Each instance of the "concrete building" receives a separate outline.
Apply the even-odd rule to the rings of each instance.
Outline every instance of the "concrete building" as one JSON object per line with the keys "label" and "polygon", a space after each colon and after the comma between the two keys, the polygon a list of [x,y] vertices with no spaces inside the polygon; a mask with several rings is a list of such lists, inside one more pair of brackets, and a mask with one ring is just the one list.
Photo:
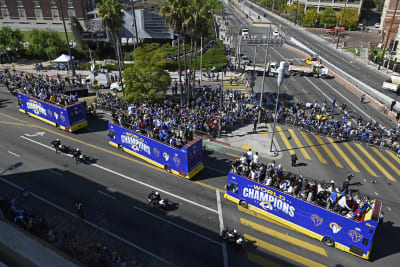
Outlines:
{"label": "concrete building", "polygon": [[62,11],[67,23],[67,27],[69,31],[69,18],[75,16],[84,28],[85,24],[86,13],[95,7],[95,0],[0,0],[0,27],[8,26],[14,29],[19,29],[22,31],[29,31],[35,29],[52,29],[58,31],[64,31],[61,16],[61,8],[60,4],[62,4]]}
{"label": "concrete building", "polygon": [[[397,0],[385,0],[383,8],[381,18],[380,29],[383,35],[383,44],[387,43],[387,49],[390,51],[396,52],[396,57],[400,59],[400,47],[397,45],[400,39],[399,27],[400,19],[400,3],[397,4]],[[396,11],[396,4],[398,9]]]}
{"label": "concrete building", "polygon": [[[312,8],[312,7],[316,8],[318,12],[322,11],[324,9],[329,8],[333,8],[334,10],[338,10],[343,9],[346,5],[346,8],[354,8],[358,9],[358,13],[360,14],[362,6],[364,0],[298,0],[300,3],[304,4],[305,8],[304,13],[308,8]],[[292,0],[288,0],[288,5],[293,3],[297,3],[297,0]]]}

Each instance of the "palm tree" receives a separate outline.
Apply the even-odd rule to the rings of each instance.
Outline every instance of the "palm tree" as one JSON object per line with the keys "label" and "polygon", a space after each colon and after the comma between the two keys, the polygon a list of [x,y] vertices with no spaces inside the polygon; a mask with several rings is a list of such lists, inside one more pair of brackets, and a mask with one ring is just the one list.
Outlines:
{"label": "palm tree", "polygon": [[122,77],[121,60],[122,49],[121,48],[119,31],[122,27],[124,23],[123,17],[122,6],[118,0],[101,0],[101,3],[98,3],[97,6],[99,8],[98,13],[99,16],[102,17],[104,25],[105,25],[107,30],[111,33],[113,45],[114,45],[118,63],[119,72],[119,76]]}
{"label": "palm tree", "polygon": [[183,89],[181,75],[181,66],[180,55],[181,57],[180,48],[180,40],[184,32],[183,25],[185,13],[185,8],[189,2],[186,0],[165,0],[160,7],[160,13],[165,19],[169,27],[173,29],[174,31],[178,33],[178,54],[177,58],[178,60],[179,78],[179,82],[181,91],[180,98],[181,106],[183,103]]}

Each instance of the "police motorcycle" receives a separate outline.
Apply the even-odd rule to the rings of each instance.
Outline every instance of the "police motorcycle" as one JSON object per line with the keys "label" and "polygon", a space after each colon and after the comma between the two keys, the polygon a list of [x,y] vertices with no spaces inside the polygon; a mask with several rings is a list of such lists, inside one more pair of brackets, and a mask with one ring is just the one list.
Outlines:
{"label": "police motorcycle", "polygon": [[230,230],[227,228],[226,228],[222,231],[221,235],[222,239],[226,241],[233,243],[238,246],[243,246],[245,242],[245,241],[242,235],[238,234],[237,230],[235,229]]}
{"label": "police motorcycle", "polygon": [[72,154],[76,164],[83,163],[89,164],[91,160],[89,157],[81,153],[82,152],[78,149],[80,148],[76,148],[76,150],[72,151]]}
{"label": "police motorcycle", "polygon": [[57,154],[59,150],[62,153],[67,154],[71,154],[73,150],[74,149],[66,145],[61,143],[61,142],[57,137],[57,139],[52,141],[51,144],[51,145],[56,151]]}
{"label": "police motorcycle", "polygon": [[167,199],[162,199],[158,191],[153,191],[147,196],[148,203],[151,207],[166,211],[174,209],[180,204],[177,203],[173,203]]}

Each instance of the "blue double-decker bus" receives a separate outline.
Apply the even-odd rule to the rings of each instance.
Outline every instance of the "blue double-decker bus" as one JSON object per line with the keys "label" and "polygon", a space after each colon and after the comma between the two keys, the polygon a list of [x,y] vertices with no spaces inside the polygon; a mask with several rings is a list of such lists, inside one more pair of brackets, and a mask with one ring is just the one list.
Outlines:
{"label": "blue double-decker bus", "polygon": [[156,166],[166,170],[176,175],[189,179],[193,177],[204,168],[202,149],[202,139],[199,137],[180,148],[176,148],[151,138],[145,136],[116,124],[109,122],[109,144],[115,147],[120,148],[126,152],[138,157]]}
{"label": "blue double-decker bus", "polygon": [[328,246],[335,247],[342,250],[365,259],[369,259],[372,247],[373,239],[378,226],[382,203],[380,200],[371,200],[371,207],[366,210],[362,221],[357,221],[346,217],[326,209],[264,185],[236,174],[231,171],[228,175],[225,197],[226,198],[246,208],[259,212],[281,224],[289,227],[321,241]]}
{"label": "blue double-decker bus", "polygon": [[85,107],[83,103],[75,103],[67,106],[63,106],[28,95],[18,92],[17,94],[19,110],[20,111],[42,121],[66,131],[73,132],[86,127],[88,124],[86,117],[86,111]]}

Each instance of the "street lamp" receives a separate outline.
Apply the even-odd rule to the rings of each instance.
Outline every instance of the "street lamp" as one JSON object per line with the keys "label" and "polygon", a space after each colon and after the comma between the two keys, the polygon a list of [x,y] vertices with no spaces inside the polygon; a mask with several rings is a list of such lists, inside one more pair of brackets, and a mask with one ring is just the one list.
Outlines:
{"label": "street lamp", "polygon": [[71,64],[72,76],[75,76],[75,68],[73,60],[71,53],[71,51],[69,41],[67,30],[65,22],[65,18],[64,18],[62,2],[58,0],[58,1],[60,8],[61,15],[64,29],[65,34],[67,43],[69,58],[70,56],[70,61],[69,61]]}
{"label": "street lamp", "polygon": [[285,61],[281,61],[280,64],[280,66],[278,70],[278,77],[277,82],[278,88],[276,102],[274,114],[274,119],[272,135],[271,140],[270,148],[270,152],[272,152],[273,139],[274,137],[276,125],[277,113],[278,106],[279,100],[280,89],[285,73],[285,68],[287,63]]}
{"label": "street lamp", "polygon": [[271,36],[272,28],[271,23],[269,29],[269,30],[267,38],[266,48],[265,50],[264,67],[263,78],[262,83],[262,87],[260,97],[260,102],[259,104],[260,106],[258,114],[258,120],[260,123],[260,117],[263,100],[263,95],[265,83],[266,71],[268,57],[269,41]]}

